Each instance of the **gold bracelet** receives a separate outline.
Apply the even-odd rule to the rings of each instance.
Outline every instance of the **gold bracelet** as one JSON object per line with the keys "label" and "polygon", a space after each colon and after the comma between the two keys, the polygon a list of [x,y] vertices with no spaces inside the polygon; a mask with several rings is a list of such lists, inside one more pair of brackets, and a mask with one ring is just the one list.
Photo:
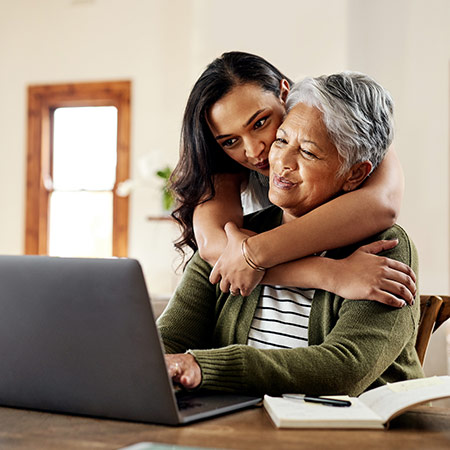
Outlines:
{"label": "gold bracelet", "polygon": [[241,248],[242,250],[242,254],[246,262],[252,269],[258,271],[263,272],[267,269],[254,263],[248,254],[246,243],[249,237],[246,237],[242,242]]}

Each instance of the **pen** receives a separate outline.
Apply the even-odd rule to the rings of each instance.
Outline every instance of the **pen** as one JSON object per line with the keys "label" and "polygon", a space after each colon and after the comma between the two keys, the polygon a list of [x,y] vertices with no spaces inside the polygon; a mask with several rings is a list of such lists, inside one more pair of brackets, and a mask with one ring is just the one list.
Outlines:
{"label": "pen", "polygon": [[330,406],[347,407],[351,406],[351,402],[347,400],[335,399],[323,397],[307,396],[292,394],[283,394],[283,398],[288,398],[293,399],[302,400],[306,402],[317,403]]}

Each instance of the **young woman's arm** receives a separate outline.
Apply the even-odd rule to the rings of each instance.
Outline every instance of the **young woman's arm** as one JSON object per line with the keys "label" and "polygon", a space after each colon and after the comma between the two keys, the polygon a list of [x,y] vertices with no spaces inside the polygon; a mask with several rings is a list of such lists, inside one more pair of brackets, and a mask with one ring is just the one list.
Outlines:
{"label": "young woman's arm", "polygon": [[316,256],[307,257],[278,265],[266,271],[265,275],[262,281],[265,284],[275,284],[287,286],[298,286],[301,279],[305,279],[305,287],[327,290],[347,299],[364,299],[378,301],[392,306],[399,307],[413,303],[416,295],[416,278],[412,269],[407,265],[399,261],[389,258],[376,256],[378,252],[390,250],[399,243],[395,240],[375,241],[359,248],[348,257],[338,260]]}
{"label": "young woman's arm", "polygon": [[241,186],[244,181],[245,175],[241,173],[237,174],[217,174],[214,180],[215,196],[210,200],[197,206],[195,209],[193,217],[193,224],[194,232],[199,251],[200,256],[211,265],[215,264],[227,246],[227,239],[224,231],[224,227],[227,222],[231,221],[241,227],[243,220],[243,214],[240,197]]}
{"label": "young woman's arm", "polygon": [[[262,272],[254,271],[257,275],[257,283],[327,290],[345,298],[358,300],[362,298],[379,302],[398,307],[413,303],[416,293],[416,276],[409,266],[401,262],[377,255],[380,251],[386,251],[396,246],[398,242],[394,240],[381,240],[360,247],[349,256],[343,259],[336,260],[325,257],[311,256],[280,264]],[[254,287],[245,285],[241,287],[231,284],[227,278],[217,278],[215,267],[210,274],[211,284],[220,283],[220,289],[225,292],[229,291],[235,295],[248,296]],[[249,234],[248,230],[240,230],[233,224],[227,222],[225,229],[229,245],[237,247],[241,246],[242,240],[255,234]]]}
{"label": "young woman's arm", "polygon": [[[341,247],[364,239],[393,225],[399,212],[403,193],[403,171],[394,150],[390,149],[381,164],[359,189],[342,195],[319,207],[307,214],[272,230],[250,237],[247,241],[247,248],[255,264],[267,268],[325,250]],[[223,280],[225,284],[246,293],[250,291],[261,281],[261,273],[250,268],[242,256],[240,242],[231,242],[227,247],[215,265],[211,278],[212,283]]]}

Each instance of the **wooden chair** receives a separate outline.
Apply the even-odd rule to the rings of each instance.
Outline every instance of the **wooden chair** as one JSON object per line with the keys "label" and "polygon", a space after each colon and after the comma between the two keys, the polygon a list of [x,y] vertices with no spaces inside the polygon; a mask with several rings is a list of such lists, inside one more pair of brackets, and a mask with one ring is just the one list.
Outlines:
{"label": "wooden chair", "polygon": [[415,346],[421,364],[423,365],[427,348],[432,334],[435,331],[450,317],[450,296],[422,295],[420,297],[420,308],[421,312],[417,337]]}

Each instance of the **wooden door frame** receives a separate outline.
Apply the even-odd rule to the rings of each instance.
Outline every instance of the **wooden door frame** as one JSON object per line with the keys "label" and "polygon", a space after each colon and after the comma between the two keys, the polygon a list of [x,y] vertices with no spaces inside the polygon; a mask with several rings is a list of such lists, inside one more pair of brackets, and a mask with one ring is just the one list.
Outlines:
{"label": "wooden door frame", "polygon": [[51,187],[49,182],[51,173],[52,117],[53,111],[58,107],[91,106],[116,106],[118,110],[116,182],[113,191],[113,255],[124,257],[128,255],[128,216],[129,212],[128,197],[120,197],[115,194],[117,184],[129,179],[130,153],[130,107],[131,81],[115,81],[111,82],[75,83],[29,86],[28,91],[28,121],[26,211],[25,254],[48,254],[48,204]]}

